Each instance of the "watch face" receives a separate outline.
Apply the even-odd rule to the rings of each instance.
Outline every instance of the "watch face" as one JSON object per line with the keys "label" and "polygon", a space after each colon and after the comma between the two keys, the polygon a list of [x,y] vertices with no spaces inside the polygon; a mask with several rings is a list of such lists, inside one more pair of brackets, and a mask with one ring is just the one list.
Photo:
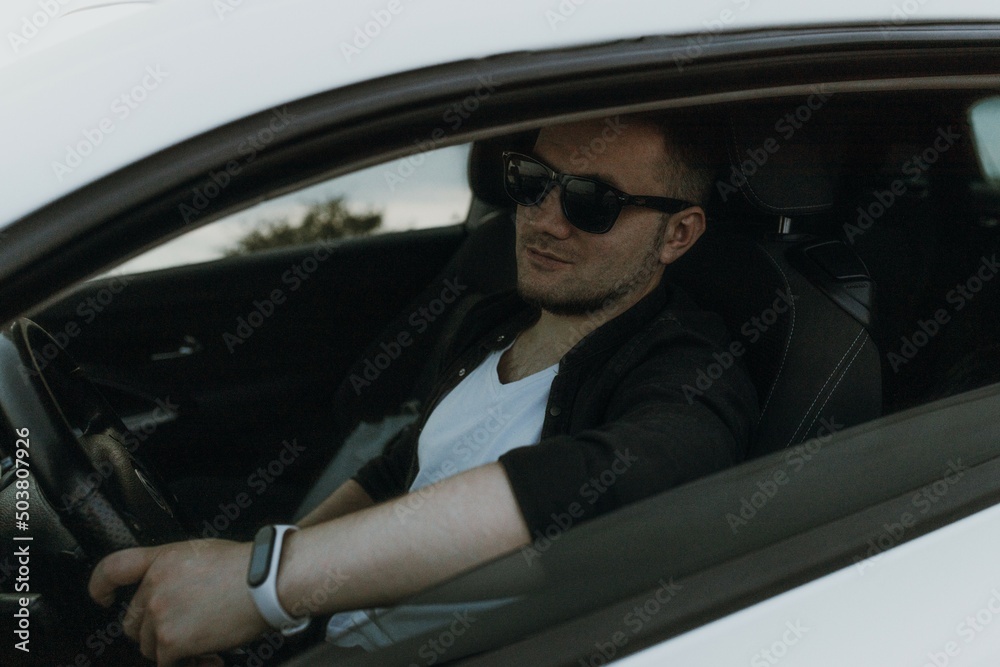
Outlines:
{"label": "watch face", "polygon": [[247,578],[247,582],[250,587],[260,586],[267,578],[270,567],[271,558],[276,532],[273,526],[265,526],[258,531],[254,539]]}

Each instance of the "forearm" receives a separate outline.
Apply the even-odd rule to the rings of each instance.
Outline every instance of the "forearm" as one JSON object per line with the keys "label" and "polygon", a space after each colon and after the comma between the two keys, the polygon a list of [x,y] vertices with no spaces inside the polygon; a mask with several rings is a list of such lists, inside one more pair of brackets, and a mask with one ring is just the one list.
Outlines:
{"label": "forearm", "polygon": [[286,543],[277,585],[281,604],[295,615],[297,609],[315,615],[345,610],[392,604],[412,594],[530,542],[530,536],[502,466],[494,463],[456,475],[424,489],[292,534]]}
{"label": "forearm", "polygon": [[359,484],[353,480],[349,480],[338,488],[317,507],[310,512],[296,524],[301,528],[310,527],[372,506],[374,502]]}

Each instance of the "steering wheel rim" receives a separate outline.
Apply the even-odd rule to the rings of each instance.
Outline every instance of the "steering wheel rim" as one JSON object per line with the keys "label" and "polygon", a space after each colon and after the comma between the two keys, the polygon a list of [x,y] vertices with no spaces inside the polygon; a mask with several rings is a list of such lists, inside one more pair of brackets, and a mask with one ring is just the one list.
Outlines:
{"label": "steering wheel rim", "polygon": [[31,441],[30,468],[38,487],[69,532],[94,561],[120,549],[166,543],[187,538],[175,496],[126,444],[129,430],[71,357],[40,325],[22,317],[0,334],[0,408],[10,428],[29,428]]}

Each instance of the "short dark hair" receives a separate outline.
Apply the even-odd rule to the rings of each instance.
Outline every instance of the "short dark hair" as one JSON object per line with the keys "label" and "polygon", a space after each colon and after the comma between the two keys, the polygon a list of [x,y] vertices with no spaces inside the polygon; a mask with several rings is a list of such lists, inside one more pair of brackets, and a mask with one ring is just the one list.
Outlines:
{"label": "short dark hair", "polygon": [[667,159],[663,172],[663,178],[668,187],[667,195],[699,204],[705,204],[710,197],[714,181],[727,162],[724,139],[726,125],[718,114],[705,109],[685,109],[631,114],[623,117],[633,122],[655,126],[664,137]]}

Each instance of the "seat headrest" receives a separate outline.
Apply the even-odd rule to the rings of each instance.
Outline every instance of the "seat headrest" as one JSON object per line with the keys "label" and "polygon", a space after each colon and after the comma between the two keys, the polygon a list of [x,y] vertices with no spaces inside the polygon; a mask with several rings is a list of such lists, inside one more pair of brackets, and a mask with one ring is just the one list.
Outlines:
{"label": "seat headrest", "polygon": [[531,153],[538,134],[537,130],[487,139],[474,142],[468,159],[468,178],[473,193],[476,198],[492,206],[503,208],[513,207],[513,203],[505,193],[503,185],[503,175],[502,152],[509,151]]}
{"label": "seat headrest", "polygon": [[765,213],[793,217],[798,215],[820,213],[833,205],[838,179],[844,160],[845,126],[840,110],[829,103],[830,95],[817,93],[804,98],[743,105],[730,111],[728,146],[731,168],[716,185],[717,194],[724,203],[740,191],[754,207]]}

